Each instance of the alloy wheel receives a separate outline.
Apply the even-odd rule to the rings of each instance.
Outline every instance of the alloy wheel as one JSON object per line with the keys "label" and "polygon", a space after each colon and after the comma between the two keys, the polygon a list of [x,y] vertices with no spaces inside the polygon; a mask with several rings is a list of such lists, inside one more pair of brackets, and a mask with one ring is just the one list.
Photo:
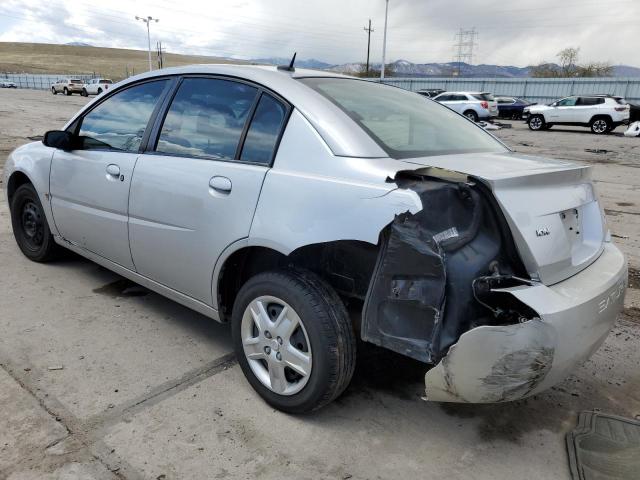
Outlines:
{"label": "alloy wheel", "polygon": [[531,118],[530,123],[531,128],[534,130],[538,130],[542,128],[543,124],[542,120],[541,118],[536,116],[536,117]]}
{"label": "alloy wheel", "polygon": [[605,120],[601,119],[594,121],[592,128],[595,133],[600,133],[598,134],[605,133],[608,129],[608,124]]}
{"label": "alloy wheel", "polygon": [[312,353],[308,335],[301,319],[292,307],[279,298],[271,296],[261,296],[249,303],[243,315],[241,323],[241,333],[243,349],[252,372],[263,385],[275,393],[286,396],[293,395],[302,390],[309,380],[312,369]]}

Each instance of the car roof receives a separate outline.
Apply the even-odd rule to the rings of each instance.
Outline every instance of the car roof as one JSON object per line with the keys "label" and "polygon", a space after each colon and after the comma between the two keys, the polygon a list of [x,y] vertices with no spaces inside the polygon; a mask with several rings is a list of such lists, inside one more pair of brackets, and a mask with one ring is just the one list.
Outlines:
{"label": "car roof", "polygon": [[[368,81],[331,72],[297,68],[293,71],[281,70],[273,66],[222,64],[198,64],[161,69],[143,73],[126,79],[114,85],[110,92],[116,92],[124,86],[137,82],[165,76],[188,75],[212,75],[253,82],[271,90],[292,104],[317,131],[336,156],[378,158],[388,156],[363,129],[359,128],[341,109],[322,95],[303,83],[295,80],[302,78],[319,77],[349,79],[353,81]],[[68,122],[66,128],[79,116],[96,101],[100,101],[104,97],[97,97]]]}

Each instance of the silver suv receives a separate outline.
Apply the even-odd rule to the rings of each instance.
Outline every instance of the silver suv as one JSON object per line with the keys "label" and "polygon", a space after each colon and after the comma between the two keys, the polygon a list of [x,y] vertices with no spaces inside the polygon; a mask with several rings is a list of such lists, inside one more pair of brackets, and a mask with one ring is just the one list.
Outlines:
{"label": "silver suv", "polygon": [[583,126],[589,127],[594,134],[606,134],[618,126],[629,122],[630,112],[630,107],[622,97],[606,95],[583,95],[567,97],[547,105],[533,105],[525,108],[522,117],[526,118],[530,129],[535,131],[548,129],[555,125]]}
{"label": "silver suv", "polygon": [[443,104],[473,121],[486,120],[494,118],[498,116],[498,105],[493,95],[487,92],[444,92],[432,99]]}
{"label": "silver suv", "polygon": [[83,85],[83,81],[79,79],[61,79],[51,85],[51,90],[52,94],[62,93],[66,95],[71,95],[74,93],[82,93]]}
{"label": "silver suv", "polygon": [[603,342],[622,307],[627,275],[625,258],[610,239],[591,177],[591,167],[515,154],[483,129],[433,101],[398,88],[323,72],[251,66],[201,65],[150,72],[121,82],[85,106],[60,130],[46,132],[43,142],[28,143],[12,152],[3,170],[16,243],[27,257],[40,263],[52,259],[62,246],[218,321],[230,323],[237,360],[253,388],[272,406],[291,413],[317,409],[336,398],[349,384],[356,362],[357,338],[423,362],[427,399],[456,402],[503,402],[533,395],[561,381]]}

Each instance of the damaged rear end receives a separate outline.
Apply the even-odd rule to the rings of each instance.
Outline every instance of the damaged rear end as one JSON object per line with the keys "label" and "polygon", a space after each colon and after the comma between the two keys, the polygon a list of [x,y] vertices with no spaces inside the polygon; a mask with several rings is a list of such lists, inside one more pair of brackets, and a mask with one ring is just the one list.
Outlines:
{"label": "damaged rear end", "polygon": [[399,172],[393,180],[399,188],[413,191],[422,199],[422,211],[401,214],[383,231],[380,251],[363,310],[362,339],[435,366],[425,376],[427,399],[438,401],[483,403],[508,401],[530,396],[563,380],[572,370],[592,354],[605,339],[623,305],[626,282],[626,262],[619,250],[608,241],[602,212],[591,181],[589,168],[506,153],[434,157],[409,161],[430,166]]}

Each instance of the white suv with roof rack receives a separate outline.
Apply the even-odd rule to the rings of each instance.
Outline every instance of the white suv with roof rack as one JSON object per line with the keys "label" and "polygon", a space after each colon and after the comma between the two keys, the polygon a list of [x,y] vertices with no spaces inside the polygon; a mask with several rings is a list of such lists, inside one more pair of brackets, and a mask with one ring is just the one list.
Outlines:
{"label": "white suv with roof rack", "polygon": [[589,127],[594,134],[604,134],[613,130],[618,126],[629,122],[630,112],[630,107],[622,97],[607,95],[581,95],[579,96],[570,96],[557,101],[549,105],[533,105],[524,109],[523,116],[527,121],[530,129],[535,131],[548,129],[555,125],[581,126]]}
{"label": "white suv with roof rack", "polygon": [[99,78],[89,79],[83,86],[81,94],[83,96],[94,95],[98,95],[102,93],[112,87],[113,83],[112,79]]}
{"label": "white suv with roof rack", "polygon": [[497,102],[491,93],[485,92],[444,92],[434,98],[434,100],[465,116],[474,122],[491,119],[498,116],[498,106]]}

